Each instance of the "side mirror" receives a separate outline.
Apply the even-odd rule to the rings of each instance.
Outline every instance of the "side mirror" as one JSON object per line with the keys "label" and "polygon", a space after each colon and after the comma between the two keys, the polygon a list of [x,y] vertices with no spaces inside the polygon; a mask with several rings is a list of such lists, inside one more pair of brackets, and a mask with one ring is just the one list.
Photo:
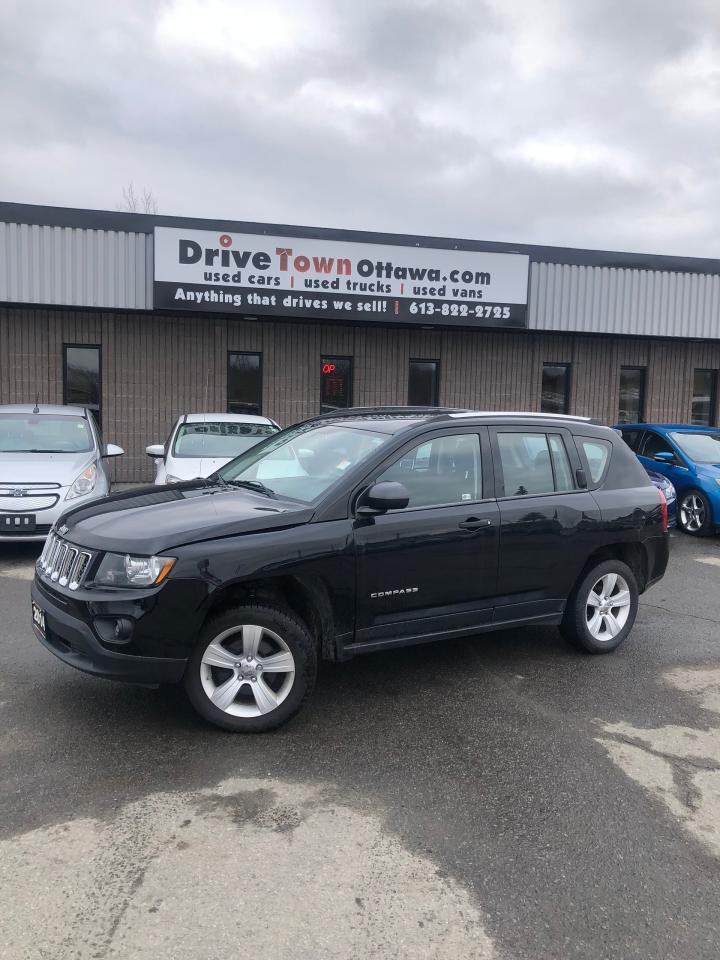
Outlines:
{"label": "side mirror", "polygon": [[356,513],[361,516],[365,516],[385,513],[389,510],[405,509],[408,505],[410,498],[408,491],[403,484],[395,481],[383,481],[374,484],[359,497]]}
{"label": "side mirror", "polygon": [[674,464],[676,459],[674,454],[671,452],[662,451],[655,454],[653,458],[655,461],[667,464]]}
{"label": "side mirror", "polygon": [[165,455],[164,444],[153,444],[146,447],[146,454],[153,458],[159,459],[163,459]]}
{"label": "side mirror", "polygon": [[105,445],[104,456],[107,457],[115,457],[123,455],[125,453],[124,449],[115,444],[109,443]]}

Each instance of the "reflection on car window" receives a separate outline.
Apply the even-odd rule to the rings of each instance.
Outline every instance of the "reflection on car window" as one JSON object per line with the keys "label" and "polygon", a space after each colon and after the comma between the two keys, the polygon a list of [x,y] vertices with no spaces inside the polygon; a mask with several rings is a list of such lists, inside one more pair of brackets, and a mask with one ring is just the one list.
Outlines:
{"label": "reflection on car window", "polygon": [[354,425],[315,421],[288,429],[264,441],[261,447],[249,450],[218,471],[217,475],[226,480],[259,480],[277,494],[308,503],[313,502],[342,477],[347,471],[367,458],[390,439],[392,435],[380,433]]}
{"label": "reflection on car window", "polygon": [[475,501],[482,498],[482,482],[480,464],[480,447],[478,434],[462,434],[435,438],[405,453],[378,477],[377,481],[397,481],[404,485],[410,496],[408,507],[422,507]]}
{"label": "reflection on car window", "polygon": [[594,485],[599,483],[604,473],[609,457],[612,444],[608,441],[591,439],[583,439],[582,444],[588,464],[591,479]]}
{"label": "reflection on car window", "polygon": [[549,435],[548,440],[550,447],[555,476],[555,487],[558,492],[566,492],[574,489],[574,486],[570,464],[565,446],[561,435]]}
{"label": "reflection on car window", "polygon": [[65,415],[8,413],[0,415],[0,452],[32,452],[71,453],[88,452],[93,449],[93,438],[88,421],[82,417]]}
{"label": "reflection on car window", "polygon": [[233,458],[278,431],[272,424],[232,422],[199,422],[182,424],[176,433],[172,455],[179,458],[222,457]]}
{"label": "reflection on car window", "polygon": [[698,433],[690,432],[684,433],[674,432],[669,434],[671,438],[688,458],[697,463],[705,463],[720,464],[720,433],[716,432]]}

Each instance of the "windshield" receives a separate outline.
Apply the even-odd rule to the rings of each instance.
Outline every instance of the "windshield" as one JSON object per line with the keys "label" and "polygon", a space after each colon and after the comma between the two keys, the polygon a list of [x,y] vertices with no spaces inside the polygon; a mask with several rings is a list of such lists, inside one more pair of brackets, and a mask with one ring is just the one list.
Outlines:
{"label": "windshield", "polygon": [[279,495],[307,503],[313,502],[335,483],[346,471],[366,458],[390,439],[390,435],[359,427],[344,424],[320,423],[316,421],[283,431],[277,437],[266,441],[259,449],[250,451],[216,472],[218,476],[227,481],[259,481]]}
{"label": "windshield", "polygon": [[720,432],[696,433],[684,433],[674,432],[669,434],[671,439],[690,460],[699,463],[707,463],[720,464]]}
{"label": "windshield", "polygon": [[236,457],[269,436],[279,431],[272,424],[264,424],[233,422],[182,423],[176,434],[172,454],[176,458],[218,457],[231,459]]}
{"label": "windshield", "polygon": [[74,416],[43,414],[6,413],[0,415],[0,453],[78,453],[91,451],[94,445],[93,438],[88,421],[82,417]]}

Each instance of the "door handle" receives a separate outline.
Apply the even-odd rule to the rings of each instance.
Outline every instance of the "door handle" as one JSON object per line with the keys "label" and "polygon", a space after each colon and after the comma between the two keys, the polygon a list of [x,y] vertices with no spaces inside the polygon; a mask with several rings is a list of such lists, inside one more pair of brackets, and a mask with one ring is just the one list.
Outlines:
{"label": "door handle", "polygon": [[487,518],[470,517],[466,520],[459,523],[458,526],[463,529],[474,530],[491,526],[491,520]]}

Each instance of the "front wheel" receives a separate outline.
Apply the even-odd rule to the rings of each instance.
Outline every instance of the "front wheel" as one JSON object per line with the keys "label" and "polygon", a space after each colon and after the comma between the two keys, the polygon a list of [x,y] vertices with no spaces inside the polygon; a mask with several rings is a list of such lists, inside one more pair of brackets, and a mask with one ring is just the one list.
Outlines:
{"label": "front wheel", "polygon": [[680,500],[678,511],[678,524],[685,533],[695,536],[708,536],[712,531],[712,517],[710,504],[707,498],[701,491],[692,490],[685,493]]}
{"label": "front wheel", "polygon": [[189,699],[197,711],[214,725],[233,732],[264,732],[278,727],[299,711],[312,692],[317,672],[317,655],[315,645],[306,626],[289,611],[263,605],[248,604],[232,608],[210,619],[203,628],[199,641],[188,662],[184,682]]}
{"label": "front wheel", "polygon": [[587,652],[595,654],[612,652],[624,641],[632,629],[637,613],[639,597],[638,585],[632,570],[624,563],[618,560],[609,560],[599,564],[588,572],[569,598],[561,628],[564,636],[574,645]]}

